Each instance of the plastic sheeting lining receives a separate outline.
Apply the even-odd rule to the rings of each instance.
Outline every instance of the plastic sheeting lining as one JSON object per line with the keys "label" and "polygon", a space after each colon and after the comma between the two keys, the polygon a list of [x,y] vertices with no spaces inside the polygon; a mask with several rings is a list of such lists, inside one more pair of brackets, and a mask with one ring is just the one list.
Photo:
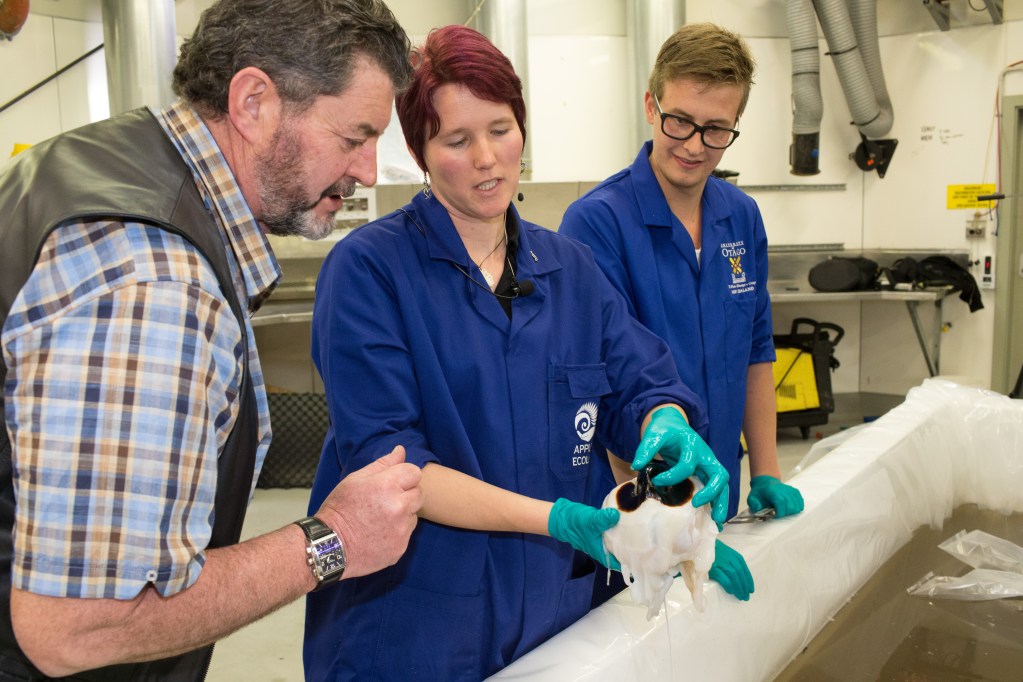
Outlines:
{"label": "plastic sheeting lining", "polygon": [[788,481],[800,489],[806,504],[803,514],[762,524],[728,524],[720,538],[743,554],[754,576],[757,588],[748,603],[738,602],[713,582],[705,585],[705,612],[698,613],[685,586],[678,579],[667,594],[665,613],[647,622],[645,608],[633,604],[628,594],[620,594],[490,679],[564,682],[572,680],[605,680],[647,682],[654,679],[731,680],[763,681],[772,679],[803,649],[882,564],[911,538],[914,530],[925,525],[939,528],[957,506],[970,503],[1006,514],[1023,511],[1023,401],[935,378],[910,391],[904,403],[863,429]]}

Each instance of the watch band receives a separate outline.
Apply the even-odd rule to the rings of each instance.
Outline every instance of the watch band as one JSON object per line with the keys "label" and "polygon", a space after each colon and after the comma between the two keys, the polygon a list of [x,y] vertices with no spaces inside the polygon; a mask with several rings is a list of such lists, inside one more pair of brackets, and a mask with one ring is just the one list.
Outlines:
{"label": "watch band", "polygon": [[315,517],[306,517],[295,522],[305,533],[307,541],[306,553],[309,566],[318,583],[316,590],[329,586],[340,580],[346,567],[346,554],[342,540],[335,532]]}

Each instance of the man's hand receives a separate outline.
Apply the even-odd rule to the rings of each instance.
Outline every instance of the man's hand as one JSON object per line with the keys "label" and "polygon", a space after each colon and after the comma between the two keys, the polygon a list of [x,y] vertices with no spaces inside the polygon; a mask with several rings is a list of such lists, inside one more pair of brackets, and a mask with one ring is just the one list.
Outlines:
{"label": "man's hand", "polygon": [[417,523],[417,513],[423,503],[423,493],[419,487],[422,471],[418,466],[404,462],[405,450],[399,445],[392,452],[344,478],[322,504],[316,515],[340,536],[344,544],[348,563],[343,578],[359,577],[395,564],[407,548],[410,536]]}
{"label": "man's hand", "polygon": [[[202,573],[193,585],[168,596],[160,595],[151,583],[133,599],[51,597],[13,588],[11,596],[11,619],[20,646],[33,663],[49,676],[60,677],[113,664],[149,660],[177,655],[211,643],[309,592],[311,579],[298,540],[301,534],[291,525],[235,545],[207,550]],[[396,450],[346,477],[334,489],[315,515],[342,538],[349,562],[343,578],[362,576],[394,564],[407,548],[424,497],[419,485],[422,473],[418,466],[404,462],[404,447]]]}

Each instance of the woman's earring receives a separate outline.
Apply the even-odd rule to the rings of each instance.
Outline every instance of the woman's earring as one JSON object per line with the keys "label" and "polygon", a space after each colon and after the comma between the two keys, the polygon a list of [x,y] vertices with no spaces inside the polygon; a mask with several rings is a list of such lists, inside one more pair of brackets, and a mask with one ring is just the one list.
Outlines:
{"label": "woman's earring", "polygon": [[526,164],[524,160],[520,160],[520,176],[523,175],[526,169]]}
{"label": "woman's earring", "polygon": [[429,180],[428,173],[424,170],[423,179],[423,187],[422,192],[426,198],[430,198],[432,195],[431,186]]}

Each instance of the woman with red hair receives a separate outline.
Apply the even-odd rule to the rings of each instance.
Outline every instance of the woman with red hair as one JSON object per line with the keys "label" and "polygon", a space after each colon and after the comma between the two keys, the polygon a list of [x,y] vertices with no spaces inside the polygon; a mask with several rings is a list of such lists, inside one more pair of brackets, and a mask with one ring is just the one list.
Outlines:
{"label": "woman with red hair", "polygon": [[413,57],[414,84],[397,99],[397,110],[410,151],[424,173],[424,187],[407,206],[343,238],[325,260],[316,289],[312,354],[325,386],[331,422],[312,492],[311,509],[347,474],[403,444],[407,460],[423,467],[424,504],[407,552],[393,567],[312,594],[307,603],[305,663],[309,680],[479,680],[494,673],[587,613],[599,564],[621,568],[603,549],[602,532],[617,522],[618,511],[595,509],[614,483],[607,459],[593,447],[598,442],[616,452],[635,453],[634,467],[643,468],[657,452],[673,466],[659,483],[677,482],[697,472],[707,483],[695,503],[709,503],[723,516],[728,477],[686,419],[699,429],[706,425],[701,404],[680,381],[666,345],[635,321],[582,245],[521,219],[511,202],[517,192],[526,129],[521,83],[507,58],[477,31],[455,25],[434,31]]}

